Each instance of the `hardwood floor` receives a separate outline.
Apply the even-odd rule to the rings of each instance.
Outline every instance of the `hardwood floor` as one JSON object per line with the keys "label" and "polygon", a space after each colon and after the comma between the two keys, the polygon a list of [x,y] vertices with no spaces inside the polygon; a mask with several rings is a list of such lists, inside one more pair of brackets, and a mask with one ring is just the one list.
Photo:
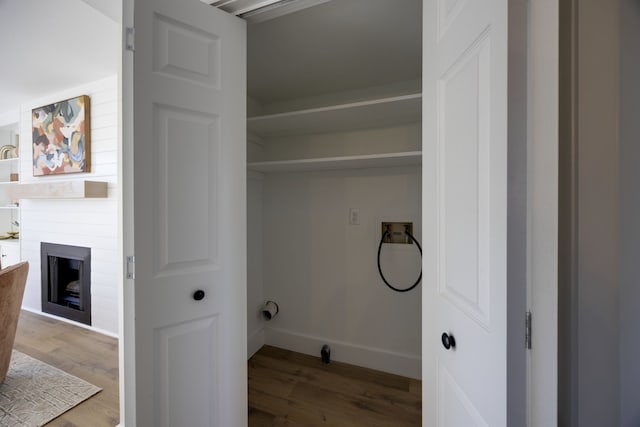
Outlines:
{"label": "hardwood floor", "polygon": [[119,421],[118,356],[118,343],[116,339],[100,334],[60,321],[28,312],[22,311],[20,317],[14,348],[24,353],[103,388],[99,393],[48,423],[45,427],[111,427],[117,425]]}
{"label": "hardwood floor", "polygon": [[[265,346],[248,361],[249,427],[276,426],[303,427],[327,426],[338,427],[389,427],[417,426],[421,425],[421,381],[332,361],[327,366],[317,358],[269,346]],[[116,339],[106,336],[50,318],[22,311],[15,343],[15,349],[103,388],[101,392],[52,421],[45,427],[112,427],[119,423],[118,377],[118,344]]]}
{"label": "hardwood floor", "polygon": [[421,381],[336,362],[325,365],[318,358],[272,347],[265,346],[249,360],[249,427],[276,426],[307,427],[324,426],[341,427],[421,426]]}

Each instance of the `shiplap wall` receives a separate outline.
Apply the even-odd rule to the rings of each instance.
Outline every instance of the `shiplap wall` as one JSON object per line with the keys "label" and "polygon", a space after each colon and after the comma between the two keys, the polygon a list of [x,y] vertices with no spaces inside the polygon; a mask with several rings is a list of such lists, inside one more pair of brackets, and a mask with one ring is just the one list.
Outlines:
{"label": "shiplap wall", "polygon": [[[20,182],[45,182],[59,180],[92,180],[109,182],[107,199],[59,200],[23,200],[21,204],[21,258],[30,262],[30,270],[23,305],[26,309],[41,312],[40,242],[45,242],[90,247],[92,259],[92,328],[115,336],[118,332],[118,284],[119,278],[118,193],[120,189],[118,182],[118,91],[117,75],[43,97],[22,105],[21,111]],[[91,114],[91,172],[52,177],[33,177],[31,160],[31,112],[33,108],[74,97],[80,95],[90,96]]]}

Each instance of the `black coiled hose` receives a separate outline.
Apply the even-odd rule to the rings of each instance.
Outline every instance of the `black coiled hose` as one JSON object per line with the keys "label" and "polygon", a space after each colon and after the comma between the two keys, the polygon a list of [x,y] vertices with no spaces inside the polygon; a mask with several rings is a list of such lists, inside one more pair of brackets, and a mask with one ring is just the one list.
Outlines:
{"label": "black coiled hose", "polygon": [[[386,236],[389,235],[390,237],[390,233],[387,229],[382,236],[379,244],[377,258],[377,263],[378,269],[380,276],[384,282],[388,287],[394,291],[399,292],[406,292],[410,291],[416,287],[420,283],[422,275],[422,269],[420,270],[420,274],[418,278],[412,286],[403,289],[395,287],[388,282],[384,276],[381,268],[380,261],[380,256],[383,243]],[[406,235],[416,244],[421,256],[422,256],[422,250],[420,245],[411,233],[407,230],[405,230]]]}

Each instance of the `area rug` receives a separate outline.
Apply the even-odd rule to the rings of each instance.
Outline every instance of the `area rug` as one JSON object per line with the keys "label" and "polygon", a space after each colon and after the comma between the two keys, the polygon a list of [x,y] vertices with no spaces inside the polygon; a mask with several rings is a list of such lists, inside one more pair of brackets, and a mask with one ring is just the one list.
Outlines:
{"label": "area rug", "polygon": [[13,349],[10,367],[4,382],[0,386],[0,427],[38,427],[43,425],[77,405],[102,390],[85,381]]}

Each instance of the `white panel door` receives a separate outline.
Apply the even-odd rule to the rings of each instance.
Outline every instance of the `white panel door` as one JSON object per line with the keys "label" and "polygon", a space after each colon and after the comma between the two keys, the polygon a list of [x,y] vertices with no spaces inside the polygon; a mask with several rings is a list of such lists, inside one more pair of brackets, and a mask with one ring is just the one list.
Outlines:
{"label": "white panel door", "polygon": [[[133,78],[124,77],[124,85],[133,85],[133,116],[124,115],[124,127],[133,131],[133,159],[125,158],[125,191],[133,181],[133,194],[125,197],[125,203],[133,201],[133,224],[127,224],[125,207],[125,230],[133,230],[133,246],[135,254],[135,279],[126,281],[125,287],[133,286],[134,309],[125,289],[124,318],[135,323],[134,331],[125,331],[125,405],[127,426],[184,427],[242,426],[247,424],[246,316],[246,29],[243,21],[197,0],[134,0],[135,52],[125,52],[125,67],[133,56]],[[129,247],[131,236],[125,232],[125,248]]]}
{"label": "white panel door", "polygon": [[[426,329],[424,355],[424,426],[506,426],[507,346],[506,315],[507,145],[507,0],[425,0],[424,5],[424,110],[423,208],[425,231],[425,285],[423,309]],[[446,350],[442,334],[455,337],[455,345]]]}

